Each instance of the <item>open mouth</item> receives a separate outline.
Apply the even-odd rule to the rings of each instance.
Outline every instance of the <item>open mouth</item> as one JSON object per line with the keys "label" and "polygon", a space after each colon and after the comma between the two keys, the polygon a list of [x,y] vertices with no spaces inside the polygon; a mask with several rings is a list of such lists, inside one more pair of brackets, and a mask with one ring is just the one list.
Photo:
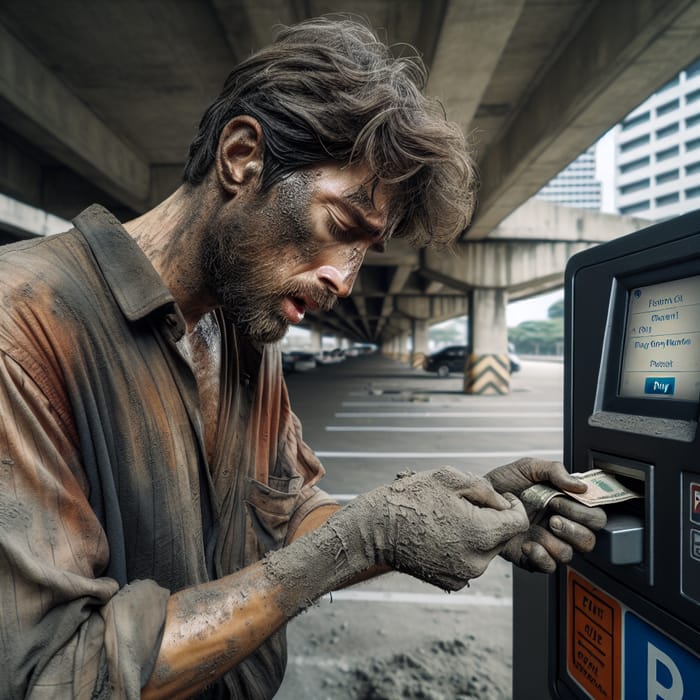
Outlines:
{"label": "open mouth", "polygon": [[298,324],[303,320],[306,311],[307,305],[304,299],[294,296],[288,296],[284,298],[282,305],[283,312],[288,321],[293,324]]}
{"label": "open mouth", "polygon": [[298,312],[303,316],[305,313],[307,305],[304,299],[300,297],[293,296],[291,298],[294,305]]}

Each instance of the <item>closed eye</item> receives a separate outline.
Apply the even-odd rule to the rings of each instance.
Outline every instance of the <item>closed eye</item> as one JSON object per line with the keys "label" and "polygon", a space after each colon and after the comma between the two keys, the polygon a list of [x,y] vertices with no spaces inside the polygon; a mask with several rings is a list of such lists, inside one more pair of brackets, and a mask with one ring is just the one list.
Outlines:
{"label": "closed eye", "polygon": [[343,242],[351,241],[357,238],[355,229],[348,229],[340,226],[331,215],[328,215],[326,224],[329,234],[336,240]]}
{"label": "closed eye", "polygon": [[370,246],[371,250],[381,253],[385,252],[386,247],[385,242],[381,237],[380,232],[368,231],[363,228],[356,226],[350,228],[346,228],[339,224],[333,216],[329,213],[327,217],[327,221],[326,225],[329,233],[334,239],[343,242],[352,242],[359,239],[369,237],[376,239],[381,238]]}

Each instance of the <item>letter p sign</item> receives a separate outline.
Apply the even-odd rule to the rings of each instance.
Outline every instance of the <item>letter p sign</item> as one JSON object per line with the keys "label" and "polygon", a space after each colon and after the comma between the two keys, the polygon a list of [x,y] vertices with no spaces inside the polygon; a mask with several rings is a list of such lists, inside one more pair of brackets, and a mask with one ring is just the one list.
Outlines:
{"label": "letter p sign", "polygon": [[[624,666],[623,677],[624,687],[623,700],[694,700],[700,687],[700,657],[679,644],[629,610],[624,613]],[[642,668],[646,663],[646,674]]]}
{"label": "letter p sign", "polygon": [[660,649],[648,641],[647,672],[647,700],[683,700],[684,687],[681,673],[672,659]]}

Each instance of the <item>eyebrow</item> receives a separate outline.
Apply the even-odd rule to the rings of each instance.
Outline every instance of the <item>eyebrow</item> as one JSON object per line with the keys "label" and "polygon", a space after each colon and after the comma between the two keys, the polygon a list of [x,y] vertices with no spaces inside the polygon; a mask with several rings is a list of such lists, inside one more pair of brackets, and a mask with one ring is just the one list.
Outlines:
{"label": "eyebrow", "polygon": [[373,226],[365,217],[375,210],[374,203],[363,186],[345,195],[340,199],[340,204],[356,226],[379,238],[384,235],[384,228]]}

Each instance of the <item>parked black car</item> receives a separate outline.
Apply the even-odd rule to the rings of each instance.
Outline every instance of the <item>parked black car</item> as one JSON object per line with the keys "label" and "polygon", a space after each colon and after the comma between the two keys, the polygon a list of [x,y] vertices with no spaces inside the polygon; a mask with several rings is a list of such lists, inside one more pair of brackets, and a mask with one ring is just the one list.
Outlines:
{"label": "parked black car", "polygon": [[[463,373],[465,366],[467,356],[470,351],[468,346],[460,345],[446,347],[426,357],[423,364],[423,370],[430,372],[434,372],[441,377],[447,377],[452,372]],[[518,372],[521,368],[520,360],[514,353],[509,352],[510,366],[510,373]]]}

